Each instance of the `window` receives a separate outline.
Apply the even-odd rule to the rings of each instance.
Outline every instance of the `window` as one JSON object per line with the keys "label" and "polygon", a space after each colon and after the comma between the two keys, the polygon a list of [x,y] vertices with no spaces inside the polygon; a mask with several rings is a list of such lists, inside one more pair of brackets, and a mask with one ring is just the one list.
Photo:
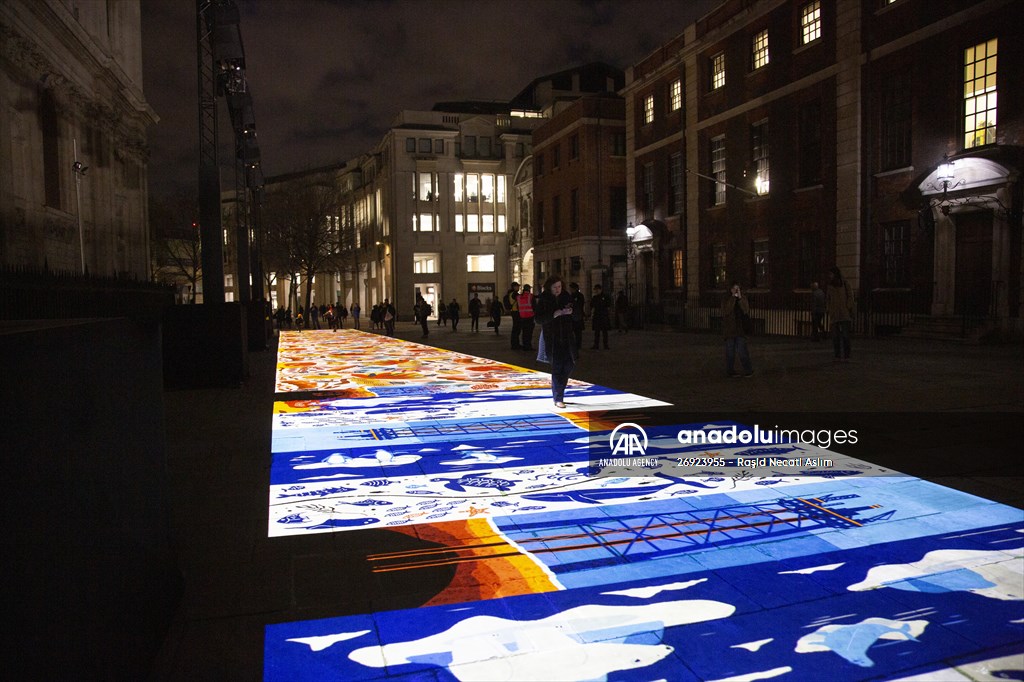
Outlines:
{"label": "window", "polygon": [[465,183],[464,175],[460,173],[453,174],[454,187],[453,198],[454,202],[464,202],[464,181]]}
{"label": "window", "polygon": [[751,126],[751,157],[755,174],[754,183],[756,194],[763,195],[769,193],[769,148],[768,121],[761,121]]}
{"label": "window", "polygon": [[497,204],[506,204],[506,175],[497,175]]}
{"label": "window", "polygon": [[715,206],[724,204],[726,200],[726,160],[725,137],[722,135],[711,139],[710,156],[710,175],[715,178],[715,182],[712,188],[711,204]]}
{"label": "window", "polygon": [[669,105],[670,111],[676,111],[682,108],[682,101],[681,80],[677,79],[670,83],[669,90]]}
{"label": "window", "polygon": [[579,160],[579,138],[578,134],[574,134],[569,138],[570,156],[570,160]]}
{"label": "window", "polygon": [[674,249],[672,252],[672,266],[673,288],[682,288],[684,283],[684,251],[681,249]]}
{"label": "window", "polygon": [[611,153],[612,156],[626,156],[626,141],[625,133],[617,132],[611,135],[612,150]]}
{"label": "window", "polygon": [[904,287],[909,286],[909,237],[910,233],[908,220],[882,224],[882,269],[881,278],[884,287]]}
{"label": "window", "polygon": [[552,169],[560,167],[560,144],[556,143],[553,147],[552,152]]}
{"label": "window", "polygon": [[458,234],[465,231],[465,216],[459,212],[454,215],[455,221],[455,230]]}
{"label": "window", "polygon": [[644,124],[649,124],[653,122],[654,118],[654,97],[652,93],[644,98],[643,109],[643,118]]}
{"label": "window", "polygon": [[715,90],[725,86],[725,53],[718,53],[711,58],[711,89]]}
{"label": "window", "polygon": [[489,137],[481,137],[478,138],[478,151],[480,156],[485,157],[491,157],[491,151],[492,139]]}
{"label": "window", "polygon": [[500,213],[497,217],[497,231],[500,233],[504,233],[507,231],[507,227],[506,216]]}
{"label": "window", "polygon": [[756,70],[767,65],[769,62],[768,31],[769,30],[765,29],[754,35],[752,42],[752,70]]}
{"label": "window", "polygon": [[494,254],[467,254],[467,272],[494,272],[495,258]]}
{"label": "window", "polygon": [[467,221],[466,226],[466,232],[480,232],[480,215],[473,213],[466,216]]}
{"label": "window", "polygon": [[439,273],[439,268],[440,254],[436,253],[413,253],[414,267],[414,273],[420,274]]}
{"label": "window", "polygon": [[479,189],[479,174],[466,174],[466,188],[465,192],[466,196],[466,201],[471,202],[478,202],[480,192]]}
{"label": "window", "polygon": [[433,142],[434,149],[433,150],[434,154],[439,155],[444,155],[444,139],[435,139]]}
{"label": "window", "polygon": [[724,244],[716,244],[712,246],[712,281],[714,288],[722,289],[727,286],[727,265],[726,248]]}
{"label": "window", "polygon": [[996,143],[997,97],[997,38],[986,42],[966,49],[964,55],[964,149]]}
{"label": "window", "polygon": [[434,174],[429,172],[418,172],[419,182],[418,196],[421,201],[432,201],[436,199],[434,179]]}
{"label": "window", "polygon": [[429,213],[421,213],[419,216],[419,231],[426,232],[434,231],[434,227],[433,214]]}
{"label": "window", "polygon": [[406,152],[413,153],[416,151],[416,138],[406,138],[405,142]]}
{"label": "window", "polygon": [[673,215],[680,215],[683,211],[683,162],[681,153],[675,153],[670,156],[669,165],[669,186],[670,190],[669,203],[669,213]]}
{"label": "window", "polygon": [[797,286],[809,288],[811,283],[818,281],[821,274],[819,267],[819,236],[817,232],[801,232],[799,236],[798,255],[798,279]]}
{"label": "window", "polygon": [[482,220],[481,224],[482,232],[489,233],[494,233],[494,214],[484,214],[481,216]]}
{"label": "window", "polygon": [[560,196],[554,196],[552,199],[552,229],[554,234],[559,234],[561,225],[560,216]]}
{"label": "window", "polygon": [[768,240],[755,240],[753,243],[754,287],[759,288],[770,288],[769,254],[769,244]]}
{"label": "window", "polygon": [[430,154],[432,150],[432,141],[427,138],[420,138],[418,141],[418,153]]}
{"label": "window", "polygon": [[654,163],[648,163],[643,166],[641,179],[643,192],[643,202],[642,206],[647,218],[653,216],[655,202],[654,193]]}
{"label": "window", "polygon": [[535,175],[540,176],[544,176],[544,156],[542,153],[538,153],[535,158]]}
{"label": "window", "polygon": [[821,37],[821,18],[820,1],[816,0],[805,5],[801,9],[801,44],[808,44]]}
{"label": "window", "polygon": [[570,197],[570,230],[575,233],[579,227],[579,190],[575,188],[571,190]]}
{"label": "window", "polygon": [[477,155],[476,138],[475,136],[464,136],[463,139],[462,148],[463,156],[470,157],[474,157]]}
{"label": "window", "polygon": [[911,92],[909,70],[899,70],[884,77],[881,87],[879,106],[879,159],[881,171],[909,166],[911,162]]}
{"label": "window", "polygon": [[535,211],[536,221],[535,219],[536,233],[536,237],[543,237],[545,224],[544,219],[545,216],[544,211],[544,206],[542,201],[537,201],[535,204]]}
{"label": "window", "polygon": [[494,174],[481,174],[481,196],[484,203],[493,203],[494,197]]}
{"label": "window", "polygon": [[806,187],[821,184],[822,174],[822,154],[821,115],[819,102],[815,100],[800,105],[798,113],[798,156],[799,186]]}

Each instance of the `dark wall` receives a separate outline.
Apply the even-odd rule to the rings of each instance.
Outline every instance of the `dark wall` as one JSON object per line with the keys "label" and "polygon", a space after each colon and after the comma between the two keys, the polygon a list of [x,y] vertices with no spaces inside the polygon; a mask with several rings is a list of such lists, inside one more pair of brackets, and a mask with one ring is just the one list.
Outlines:
{"label": "dark wall", "polygon": [[5,459],[3,589],[5,650],[4,670],[9,679],[144,679],[168,628],[179,597],[180,582],[169,543],[161,347],[159,326],[124,319],[0,322],[0,449]]}

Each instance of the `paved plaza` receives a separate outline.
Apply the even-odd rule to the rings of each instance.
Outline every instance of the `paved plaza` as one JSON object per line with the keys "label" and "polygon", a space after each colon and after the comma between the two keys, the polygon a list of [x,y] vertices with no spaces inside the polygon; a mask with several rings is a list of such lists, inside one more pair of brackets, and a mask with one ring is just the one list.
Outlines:
{"label": "paved plaza", "polygon": [[[894,339],[855,339],[853,362],[833,365],[829,346],[800,339],[757,338],[752,342],[753,378],[725,378],[721,338],[653,329],[612,336],[610,351],[583,351],[567,401],[571,418],[551,408],[534,354],[509,349],[508,335],[431,326],[426,348],[416,325],[399,324],[396,341],[374,334],[291,334],[271,351],[251,355],[251,378],[243,388],[166,393],[174,528],[185,585],[184,602],[153,678],[157,679],[317,679],[519,679],[550,667],[550,656],[579,659],[575,674],[591,679],[720,679],[752,673],[804,680],[808,664],[836,671],[836,679],[893,679],[931,670],[974,680],[982,666],[1018,675],[1024,666],[1019,607],[1022,486],[1016,459],[1024,400],[1020,347],[983,347]],[[621,416],[649,424],[652,435],[681,423],[755,423],[861,432],[857,446],[832,448],[837,460],[825,475],[727,480],[711,476],[605,477],[599,485],[578,480],[580,458],[565,449],[583,428],[609,427]],[[607,523],[642,523],[645,554]],[[522,410],[541,430],[510,438]],[[491,643],[459,644],[486,624]],[[367,448],[351,436],[364,431],[382,442]],[[683,642],[699,635],[707,643],[702,654]],[[850,636],[863,642],[852,649],[835,643]],[[535,644],[563,633],[549,651]],[[678,545],[705,537],[710,547]],[[961,582],[935,579],[952,570]],[[592,625],[604,617],[611,631]]]}

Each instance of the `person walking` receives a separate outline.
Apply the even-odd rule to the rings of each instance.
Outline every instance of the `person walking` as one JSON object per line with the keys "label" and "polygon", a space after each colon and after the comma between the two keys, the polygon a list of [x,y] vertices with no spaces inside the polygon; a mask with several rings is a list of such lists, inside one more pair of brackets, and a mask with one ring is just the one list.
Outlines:
{"label": "person walking", "polygon": [[725,342],[726,368],[726,375],[730,377],[740,376],[734,372],[735,359],[738,354],[743,370],[743,376],[748,377],[753,376],[753,370],[746,338],[749,325],[749,303],[738,283],[733,283],[730,292],[723,301],[721,308],[723,334]]}
{"label": "person walking", "polygon": [[629,329],[629,324],[628,320],[629,314],[629,305],[624,291],[620,291],[617,296],[614,303],[614,312],[617,331],[619,334],[628,333]]}
{"label": "person walking", "polygon": [[558,275],[547,278],[542,291],[536,302],[535,317],[542,328],[542,343],[551,364],[551,378],[552,396],[555,407],[565,409],[564,395],[570,374],[574,367],[577,356],[575,335],[573,329],[573,306],[572,297],[568,292],[563,290],[564,282]]}
{"label": "person walking", "polygon": [[348,315],[348,312],[344,305],[339,303],[336,310],[338,321],[342,329],[346,328],[345,327],[345,321]]}
{"label": "person walking", "polygon": [[359,330],[360,328],[360,318],[361,308],[357,301],[353,305],[351,309],[351,313],[353,318],[354,329]]}
{"label": "person walking", "polygon": [[504,297],[503,302],[505,312],[511,316],[512,325],[511,334],[511,349],[516,350],[521,349],[521,320],[518,309],[518,299],[520,288],[519,282],[513,281],[510,286]]}
{"label": "person walking", "polygon": [[393,337],[395,334],[396,310],[394,305],[386,298],[383,303],[382,311],[382,315],[386,334]]}
{"label": "person walking", "polygon": [[569,286],[573,312],[572,317],[573,330],[575,342],[575,348],[578,354],[581,348],[585,322],[585,298],[581,291],[578,283],[572,282]]}
{"label": "person walking", "polygon": [[812,282],[811,286],[812,300],[812,340],[819,343],[824,333],[824,318],[826,311],[827,297],[825,291],[821,289],[818,282]]}
{"label": "person walking", "polygon": [[453,297],[448,306],[448,316],[452,323],[452,332],[456,332],[460,317],[460,305],[454,297]]}
{"label": "person walking", "polygon": [[474,293],[472,298],[469,303],[469,313],[471,317],[471,332],[479,332],[479,320],[481,313],[482,303],[479,299],[478,293]]}
{"label": "person walking", "polygon": [[599,349],[601,340],[605,350],[609,349],[608,332],[610,325],[610,314],[611,302],[607,294],[603,294],[603,288],[601,284],[595,284],[593,288],[593,294],[591,298],[590,309],[594,338],[592,350]]}
{"label": "person walking", "polygon": [[517,299],[517,305],[520,324],[521,344],[522,349],[528,351],[533,351],[532,341],[532,337],[535,326],[534,314],[533,309],[534,297],[529,284],[524,284],[522,290]]}
{"label": "person walking", "polygon": [[850,338],[855,308],[855,298],[848,282],[844,280],[839,267],[833,267],[830,272],[831,277],[826,294],[827,302],[827,312],[830,320],[835,362],[846,362],[850,360],[851,348]]}
{"label": "person walking", "polygon": [[491,303],[490,314],[493,328],[496,335],[498,335],[503,313],[503,306],[501,301],[496,296]]}
{"label": "person walking", "polygon": [[422,333],[421,338],[427,338],[429,335],[428,320],[429,316],[432,312],[432,306],[419,294],[417,294],[417,300],[414,309],[416,320],[420,325]]}
{"label": "person walking", "polygon": [[319,314],[319,308],[314,304],[309,307],[309,327],[312,329],[320,329]]}

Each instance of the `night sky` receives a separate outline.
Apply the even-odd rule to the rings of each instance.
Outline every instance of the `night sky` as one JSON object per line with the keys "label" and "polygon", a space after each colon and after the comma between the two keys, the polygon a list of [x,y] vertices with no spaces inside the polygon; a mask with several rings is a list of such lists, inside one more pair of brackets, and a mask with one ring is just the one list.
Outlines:
{"label": "night sky", "polygon": [[[248,80],[252,93],[265,177],[346,161],[370,150],[402,109],[429,110],[435,102],[467,99],[509,100],[536,78],[594,60],[624,68],[639,61],[717,4],[712,0],[239,0]],[[147,130],[151,149],[149,172],[151,193],[158,196],[195,183],[197,158],[196,0],[142,0],[142,25],[145,97],[161,119]],[[219,112],[223,129],[228,116],[221,100]],[[232,153],[222,137],[222,159]]]}

